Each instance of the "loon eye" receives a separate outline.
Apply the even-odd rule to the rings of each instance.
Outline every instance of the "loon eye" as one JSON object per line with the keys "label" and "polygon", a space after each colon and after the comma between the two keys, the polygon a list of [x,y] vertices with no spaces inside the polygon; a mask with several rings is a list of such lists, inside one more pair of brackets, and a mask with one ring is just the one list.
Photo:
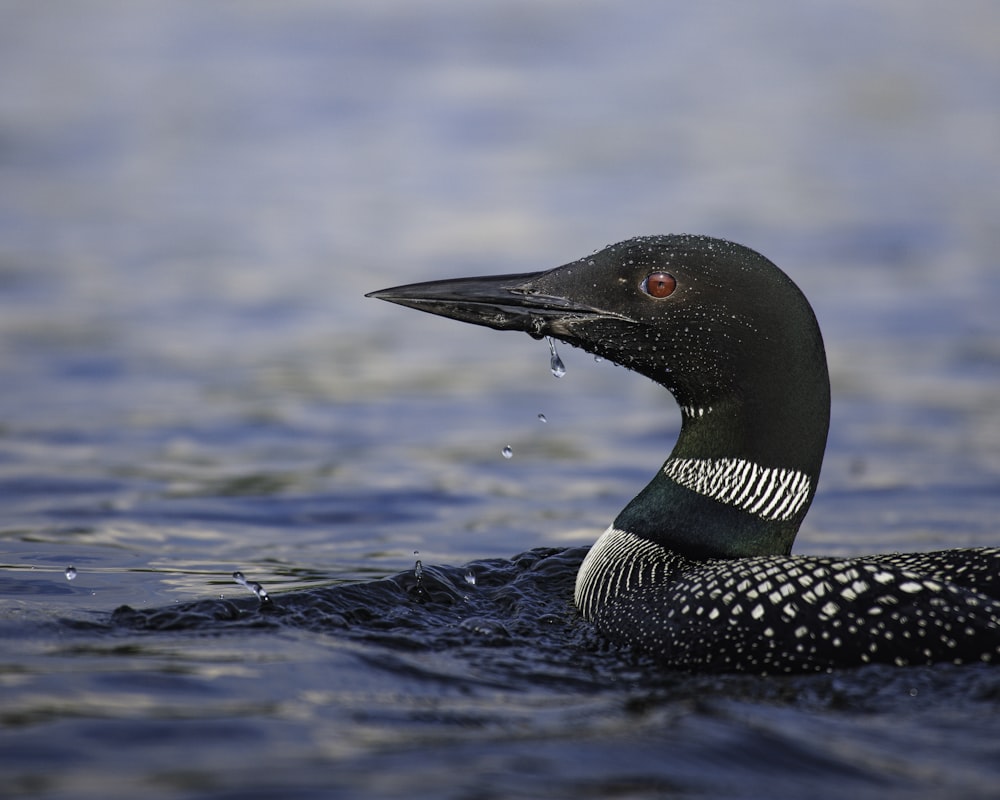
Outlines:
{"label": "loon eye", "polygon": [[656,299],[662,299],[671,295],[675,291],[677,284],[677,280],[671,274],[664,272],[657,272],[649,275],[644,279],[641,285],[641,290],[648,295]]}

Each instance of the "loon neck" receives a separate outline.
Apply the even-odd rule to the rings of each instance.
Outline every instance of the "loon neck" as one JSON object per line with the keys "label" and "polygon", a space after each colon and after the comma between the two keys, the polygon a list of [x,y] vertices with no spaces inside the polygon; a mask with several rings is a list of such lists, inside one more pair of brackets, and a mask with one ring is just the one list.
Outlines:
{"label": "loon neck", "polygon": [[781,403],[776,400],[781,388],[756,401],[734,398],[716,402],[682,406],[682,429],[673,452],[652,480],[619,514],[613,526],[690,558],[725,558],[788,554],[814,495],[825,448],[829,419],[829,384],[824,375],[809,386],[789,387]]}
{"label": "loon neck", "polygon": [[[730,557],[787,553],[816,488],[829,423],[829,382],[821,334],[811,306],[789,277],[758,253],[732,243],[704,237],[656,236],[632,239],[575,262],[540,273],[446,280],[382,290],[374,296],[434,313],[498,329],[520,330],[536,337],[551,336],[644,375],[670,391],[685,414],[676,449],[655,478],[619,515],[616,528],[651,545],[698,557]],[[613,551],[627,565],[627,552]]]}

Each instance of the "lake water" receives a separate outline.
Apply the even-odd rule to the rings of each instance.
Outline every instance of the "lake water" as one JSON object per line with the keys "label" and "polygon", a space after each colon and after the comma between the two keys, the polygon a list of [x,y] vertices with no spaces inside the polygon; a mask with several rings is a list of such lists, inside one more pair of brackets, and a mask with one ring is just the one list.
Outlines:
{"label": "lake water", "polygon": [[[575,566],[587,547],[664,460],[681,421],[671,397],[642,378],[563,346],[566,377],[553,379],[545,342],[461,325],[363,298],[364,292],[414,280],[550,268],[639,233],[692,232],[733,239],[761,251],[789,273],[812,300],[826,337],[834,390],[832,434],[819,491],[795,551],[844,554],[1000,544],[1000,7],[993,3],[763,3],[441,2],[18,3],[0,9],[0,796],[25,797],[450,797],[995,797],[1000,788],[1000,674],[995,667],[873,668],[797,678],[673,674],[609,649],[574,617],[568,603]],[[237,569],[274,599],[266,609],[231,576]]]}

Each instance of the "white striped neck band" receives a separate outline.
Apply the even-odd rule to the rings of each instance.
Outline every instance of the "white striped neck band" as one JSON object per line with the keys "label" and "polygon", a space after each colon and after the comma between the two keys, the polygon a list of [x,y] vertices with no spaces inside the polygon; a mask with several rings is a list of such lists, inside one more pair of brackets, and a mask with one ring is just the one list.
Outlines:
{"label": "white striped neck band", "polygon": [[797,470],[763,466],[747,460],[735,458],[701,459],[674,458],[667,461],[662,469],[665,475],[686,488],[717,501],[734,506],[769,521],[785,521],[793,518],[806,504],[811,494],[812,485],[809,476]]}

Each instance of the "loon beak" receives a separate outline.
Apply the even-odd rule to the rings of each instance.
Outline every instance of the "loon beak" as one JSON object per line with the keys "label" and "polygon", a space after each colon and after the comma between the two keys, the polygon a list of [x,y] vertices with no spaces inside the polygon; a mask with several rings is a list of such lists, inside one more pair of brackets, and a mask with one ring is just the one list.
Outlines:
{"label": "loon beak", "polygon": [[564,297],[543,293],[537,287],[538,279],[549,273],[539,272],[495,276],[451,279],[411,284],[372,292],[365,295],[434,314],[499,330],[514,330],[526,332],[537,338],[547,335],[567,334],[575,321],[609,315],[599,309],[576,304]]}

